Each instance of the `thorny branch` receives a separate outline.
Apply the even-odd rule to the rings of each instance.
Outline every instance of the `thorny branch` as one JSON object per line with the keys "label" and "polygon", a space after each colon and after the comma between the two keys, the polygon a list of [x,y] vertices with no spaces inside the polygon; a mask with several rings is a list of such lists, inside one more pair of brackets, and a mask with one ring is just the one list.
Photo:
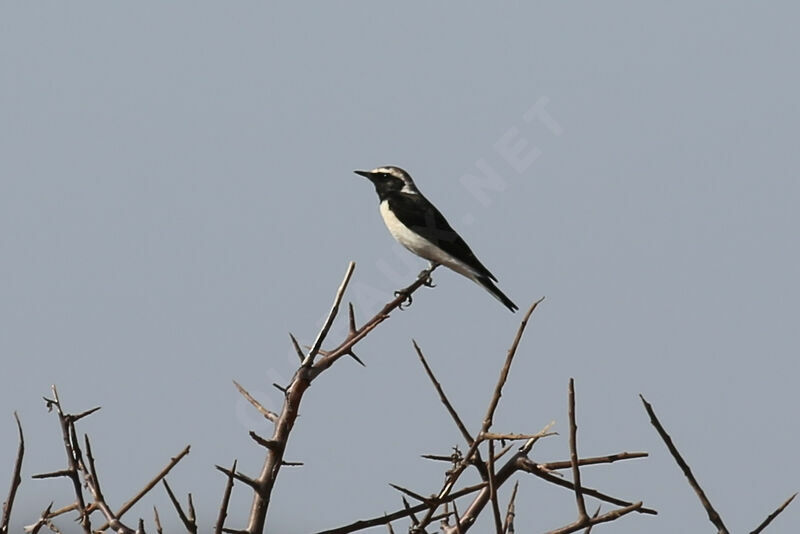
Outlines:
{"label": "thorny branch", "polygon": [[[281,467],[293,464],[284,460],[284,454],[287,442],[297,417],[304,394],[315,378],[328,369],[342,356],[348,355],[360,362],[353,352],[353,347],[375,328],[389,317],[390,313],[399,307],[419,288],[429,283],[430,274],[437,266],[422,272],[415,282],[400,293],[360,327],[356,328],[352,306],[348,306],[350,329],[344,340],[334,350],[322,351],[322,346],[336,317],[345,292],[356,264],[351,261],[337,291],[330,311],[308,353],[304,356],[289,385],[284,390],[284,401],[282,409],[277,418],[267,417],[274,422],[273,434],[267,441],[272,444],[267,449],[267,455],[259,476],[254,479],[234,473],[234,478],[247,482],[254,490],[254,496],[247,527],[242,531],[251,534],[258,534],[264,531],[265,521],[275,483]],[[293,342],[296,351],[301,354],[297,343]]]}
{"label": "thorny branch", "polygon": [[[655,510],[645,508],[641,502],[630,502],[607,495],[582,485],[580,467],[646,457],[644,452],[624,452],[605,456],[580,458],[578,454],[574,381],[570,378],[568,400],[569,431],[569,461],[535,463],[529,456],[538,439],[556,434],[548,431],[552,423],[536,434],[496,432],[492,430],[495,415],[525,328],[540,300],[532,304],[522,320],[501,370],[479,431],[472,435],[452,404],[416,342],[413,346],[442,403],[469,447],[464,455],[456,447],[453,455],[423,455],[427,458],[450,462],[452,466],[445,474],[445,481],[438,493],[428,495],[394,484],[394,488],[403,493],[402,510],[325,531],[319,534],[345,534],[384,524],[393,533],[391,521],[407,518],[411,521],[410,533],[424,533],[434,521],[440,521],[443,534],[462,534],[469,530],[487,505],[491,506],[494,529],[497,534],[513,533],[518,485],[517,480],[503,516],[500,511],[499,489],[517,473],[531,474],[547,482],[571,490],[575,498],[579,518],[566,526],[553,530],[548,534],[566,534],[580,530],[589,533],[594,525],[615,520],[629,513],[656,514]],[[276,477],[282,467],[303,464],[284,460],[284,453],[304,393],[315,379],[343,356],[350,356],[363,365],[353,351],[354,346],[388,317],[392,311],[410,302],[412,293],[424,285],[430,286],[430,274],[436,266],[421,273],[415,282],[402,290],[374,316],[358,328],[352,304],[348,305],[348,334],[333,350],[322,350],[323,345],[337,316],[355,266],[351,261],[336,293],[330,310],[312,345],[304,352],[294,335],[289,337],[301,363],[288,386],[274,384],[286,396],[280,414],[267,410],[235,381],[237,389],[274,427],[272,436],[265,439],[251,430],[250,437],[268,452],[259,477],[252,478],[236,470],[236,460],[229,469],[216,466],[227,477],[214,533],[262,534]],[[188,446],[139,492],[115,513],[107,503],[101,488],[89,437],[84,435],[85,449],[81,447],[75,427],[77,421],[97,411],[98,407],[76,414],[64,412],[56,387],[52,386],[53,399],[45,399],[48,409],[56,408],[68,464],[64,469],[32,476],[36,478],[67,477],[72,483],[76,501],[53,512],[51,502],[36,522],[24,529],[35,534],[43,528],[61,532],[51,519],[68,512],[78,511],[77,519],[85,534],[97,534],[110,528],[121,534],[144,534],[144,523],[140,518],[135,530],[122,523],[121,516],[161,480],[182,522],[190,533],[198,531],[192,495],[188,494],[188,508],[184,511],[165,479],[166,475],[189,451]],[[651,421],[695,491],[719,534],[727,534],[727,529],[656,416],[650,404],[641,397]],[[236,480],[253,489],[254,497],[247,528],[242,531],[224,527],[231,495]],[[18,429],[19,445],[8,497],[4,503],[0,534],[7,534],[14,500],[21,481],[24,440],[19,419],[14,412]],[[601,515],[600,508],[590,517],[586,510],[586,496],[616,505],[615,509]],[[455,487],[461,476],[470,466],[476,468],[482,483],[459,489]],[[769,515],[751,534],[761,533],[794,500],[795,493]],[[91,529],[90,515],[97,511],[104,515],[107,522],[98,529]],[[571,469],[572,481],[554,476],[553,471]],[[472,499],[460,515],[456,500],[462,498]],[[156,531],[162,532],[158,511],[154,508]],[[525,442],[513,454],[514,441]],[[405,496],[420,502],[412,507]],[[91,496],[91,503],[84,497],[84,487]]]}

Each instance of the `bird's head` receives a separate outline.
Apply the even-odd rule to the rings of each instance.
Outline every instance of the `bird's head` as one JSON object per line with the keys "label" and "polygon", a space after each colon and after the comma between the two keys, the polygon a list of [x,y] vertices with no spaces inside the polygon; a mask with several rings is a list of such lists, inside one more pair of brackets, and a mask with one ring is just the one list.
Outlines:
{"label": "bird's head", "polygon": [[369,179],[374,184],[378,194],[381,198],[387,193],[397,191],[405,193],[418,194],[419,192],[410,175],[401,168],[393,166],[382,166],[369,171],[356,170],[354,172]]}

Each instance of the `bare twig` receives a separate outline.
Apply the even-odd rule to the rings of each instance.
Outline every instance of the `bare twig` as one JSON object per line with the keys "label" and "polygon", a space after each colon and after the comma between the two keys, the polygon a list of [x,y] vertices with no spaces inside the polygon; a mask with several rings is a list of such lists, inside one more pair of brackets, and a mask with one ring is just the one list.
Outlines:
{"label": "bare twig", "polygon": [[[285,400],[280,414],[271,419],[275,424],[270,440],[281,445],[267,449],[267,456],[258,477],[247,482],[254,490],[255,494],[251,508],[246,532],[250,534],[259,534],[263,532],[272,492],[281,467],[285,465],[283,457],[287,441],[298,415],[300,405],[304,394],[314,379],[345,355],[355,356],[352,352],[355,345],[382,322],[388,318],[391,312],[405,302],[408,296],[427,282],[429,273],[420,277],[406,289],[406,293],[398,295],[362,326],[350,332],[339,346],[330,351],[323,352],[321,347],[329,330],[335,319],[343,296],[353,272],[355,264],[351,261],[334,299],[334,303],[314,343],[285,390]],[[237,472],[234,476],[237,480],[244,480]],[[352,318],[351,324],[355,323],[354,315],[350,314]],[[315,360],[318,353],[322,356]]]}
{"label": "bare twig", "polygon": [[710,502],[705,493],[694,476],[689,466],[682,457],[673,442],[671,438],[659,421],[650,403],[641,395],[639,395],[649,416],[651,424],[654,426],[678,465],[682,470],[690,485],[694,490],[706,512],[710,521],[718,530],[719,534],[727,534],[728,530],[725,526],[721,517]]}
{"label": "bare twig", "polygon": [[93,506],[101,510],[110,526],[119,534],[136,534],[134,530],[124,525],[112,511],[106,502],[100,486],[90,442],[88,435],[84,435],[85,444],[88,463],[88,471],[84,467],[83,471],[86,484],[94,499]]}
{"label": "bare twig", "polygon": [[570,451],[570,460],[572,469],[574,489],[578,511],[578,523],[585,524],[589,521],[581,486],[580,471],[578,462],[577,443],[577,428],[575,410],[574,378],[570,378],[569,385],[569,398],[568,403],[569,407],[568,412],[570,428],[570,437],[569,441]]}
{"label": "bare twig", "polygon": [[[427,374],[438,394],[440,399],[458,428],[468,445],[472,446],[475,441],[445,393],[441,384],[436,377],[433,372],[416,341],[412,340],[414,348]],[[477,467],[481,477],[484,481],[488,480],[488,474],[484,463],[480,455],[480,451],[476,448],[474,452],[475,460],[474,465]]]}
{"label": "bare twig", "polygon": [[[574,484],[570,481],[562,479],[542,469],[534,462],[524,457],[516,459],[520,470],[530,473],[536,476],[561,487],[574,491]],[[582,493],[608,503],[623,507],[631,506],[633,503],[607,495],[594,489],[582,485]],[[656,515],[658,511],[648,508],[642,507],[634,510],[643,514]]]}
{"label": "bare twig", "polygon": [[234,478],[232,474],[236,471],[237,464],[237,460],[234,461],[229,474],[227,474],[227,479],[222,501],[215,529],[215,534],[221,534],[224,527],[224,523],[227,516],[227,512],[234,482]]}
{"label": "bare twig", "polygon": [[[388,524],[389,522],[409,517],[410,513],[416,513],[424,511],[429,508],[429,504],[419,504],[408,509],[401,510],[369,519],[360,520],[344,526],[319,532],[316,534],[346,534],[363,530],[377,526]],[[452,502],[456,499],[479,491],[487,487],[485,482],[450,493],[444,501],[439,501],[438,504],[442,504],[445,502]]]}
{"label": "bare twig", "polygon": [[17,424],[18,434],[18,449],[14,466],[10,488],[7,498],[3,505],[2,520],[0,520],[0,534],[7,534],[8,532],[11,514],[17,491],[21,483],[21,471],[24,454],[24,438],[19,417],[15,410],[14,415]]}
{"label": "bare twig", "polygon": [[154,505],[153,509],[154,515],[154,523],[156,527],[156,530],[158,534],[162,534],[162,530],[163,530],[160,522],[160,518],[156,507]]}
{"label": "bare twig", "polygon": [[753,530],[750,534],[758,534],[764,530],[779,514],[783,512],[786,508],[793,500],[797,495],[797,493],[795,493],[791,496],[781,505],[764,520],[757,528]]}
{"label": "bare twig", "polygon": [[497,491],[497,482],[495,476],[495,460],[494,441],[489,439],[488,446],[488,456],[487,465],[489,484],[489,498],[491,503],[495,525],[496,534],[503,534],[503,526],[499,506]]}
{"label": "bare twig", "polygon": [[437,379],[434,374],[416,341],[412,340],[413,346],[427,374],[438,394],[442,402],[464,438],[468,445],[472,445],[475,441],[446,395],[440,383]]}
{"label": "bare twig", "polygon": [[81,454],[79,446],[75,437],[74,427],[71,416],[63,411],[56,386],[52,384],[51,389],[53,395],[53,399],[45,399],[48,409],[51,410],[55,407],[61,429],[64,446],[67,457],[69,474],[67,476],[71,480],[76,498],[76,503],[79,514],[79,521],[85,534],[91,534],[91,524],[82,489],[79,473],[79,465]]}
{"label": "bare twig", "polygon": [[264,407],[244,388],[236,381],[234,379],[233,382],[237,389],[245,398],[249,402],[268,420],[274,423],[278,420],[278,415]]}
{"label": "bare twig", "polygon": [[519,484],[517,480],[514,485],[507,509],[506,517],[504,522],[503,529],[503,534],[514,533],[515,504],[515,502],[518,490]]}
{"label": "bare twig", "polygon": [[256,491],[260,491],[259,490],[258,482],[254,479],[242,473],[237,471],[233,471],[215,464],[215,468],[221,472],[247,485]]}
{"label": "bare twig", "polygon": [[41,514],[35,523],[24,527],[24,531],[31,534],[37,534],[42,527],[46,525],[48,520],[51,515],[51,510],[54,502],[50,502],[50,503]]}
{"label": "bare twig", "polygon": [[631,512],[636,511],[642,507],[642,502],[637,502],[623,508],[619,508],[597,517],[593,518],[587,518],[586,522],[583,524],[576,522],[562,528],[551,531],[547,534],[568,534],[582,529],[588,526],[615,520]]}
{"label": "bare twig", "polygon": [[289,335],[294,349],[301,363],[305,360],[305,355],[302,350],[297,340],[294,335],[290,333]]}
{"label": "bare twig", "polygon": [[[578,465],[582,466],[606,463],[611,463],[622,460],[633,459],[647,457],[650,455],[645,452],[624,452],[601,457],[579,458],[578,461]],[[538,464],[540,467],[549,471],[571,468],[571,461],[558,461]]]}
{"label": "bare twig", "polygon": [[[475,455],[484,433],[490,429],[502,392],[503,387],[506,383],[512,362],[530,317],[543,298],[532,304],[521,321],[514,340],[508,351],[505,362],[493,392],[478,438],[472,443],[460,465],[451,470],[443,486],[438,495],[438,500],[443,500],[453,488],[456,482],[466,468],[471,464],[472,458]],[[430,508],[421,522],[423,527],[429,524],[436,509]],[[473,504],[469,509],[473,511],[479,510],[485,503],[482,497],[478,498],[482,500],[480,505]],[[476,518],[475,514],[470,514],[468,509],[466,521],[473,522]],[[464,522],[466,518],[462,518],[462,522],[459,528],[465,530]]]}
{"label": "bare twig", "polygon": [[542,298],[533,303],[523,318],[511,347],[508,352],[506,360],[497,383],[483,423],[482,432],[488,431],[492,424],[495,412],[502,394],[502,390],[508,377],[512,362],[526,327],[529,319],[536,308],[545,298]]}
{"label": "bare twig", "polygon": [[343,298],[346,289],[355,268],[355,262],[351,261],[349,264],[344,277],[336,293],[333,304],[330,311],[311,348],[303,361],[302,366],[307,367],[311,366],[321,347],[338,312],[339,306]]}
{"label": "bare twig", "polygon": [[498,433],[486,432],[481,435],[482,439],[487,440],[514,441],[536,439],[558,435],[558,432],[541,432],[534,434],[503,433]]}
{"label": "bare twig", "polygon": [[391,483],[389,483],[390,486],[400,492],[405,494],[415,499],[416,500],[426,504],[431,502],[430,498],[423,496],[404,487]]}
{"label": "bare twig", "polygon": [[[178,464],[190,451],[190,445],[187,445],[185,448],[169,461],[165,467],[154,477],[135,495],[130,499],[124,503],[116,513],[116,517],[120,518],[166,476],[174,466]],[[110,525],[106,523],[99,528],[100,531],[107,529]]]}
{"label": "bare twig", "polygon": [[[591,518],[593,521],[597,519],[600,515],[601,507],[599,504],[595,512],[592,516]],[[590,522],[588,526],[585,529],[584,534],[590,534],[592,530],[595,523]]]}
{"label": "bare twig", "polygon": [[171,489],[165,477],[162,482],[175,509],[181,521],[188,532],[192,534],[197,534],[197,528],[191,494],[189,494],[188,501],[188,513],[184,512],[178,500]]}

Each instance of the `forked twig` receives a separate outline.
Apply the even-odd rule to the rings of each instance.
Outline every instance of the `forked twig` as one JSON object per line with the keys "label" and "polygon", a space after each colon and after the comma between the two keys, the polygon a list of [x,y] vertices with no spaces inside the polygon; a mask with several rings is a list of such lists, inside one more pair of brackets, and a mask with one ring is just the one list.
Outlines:
{"label": "forked twig", "polygon": [[188,501],[187,512],[184,511],[165,478],[161,481],[180,519],[187,531],[193,534],[197,534],[197,527],[191,493],[188,494]]}

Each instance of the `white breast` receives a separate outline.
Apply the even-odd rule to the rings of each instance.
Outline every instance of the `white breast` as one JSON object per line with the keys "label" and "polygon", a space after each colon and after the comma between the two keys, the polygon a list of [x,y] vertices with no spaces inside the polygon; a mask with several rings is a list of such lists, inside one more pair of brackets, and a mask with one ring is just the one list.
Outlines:
{"label": "white breast", "polygon": [[393,237],[403,246],[415,254],[428,260],[444,265],[465,276],[473,278],[476,274],[474,270],[464,263],[454,258],[437,246],[405,226],[394,214],[389,208],[387,200],[380,202],[380,212],[386,226]]}

